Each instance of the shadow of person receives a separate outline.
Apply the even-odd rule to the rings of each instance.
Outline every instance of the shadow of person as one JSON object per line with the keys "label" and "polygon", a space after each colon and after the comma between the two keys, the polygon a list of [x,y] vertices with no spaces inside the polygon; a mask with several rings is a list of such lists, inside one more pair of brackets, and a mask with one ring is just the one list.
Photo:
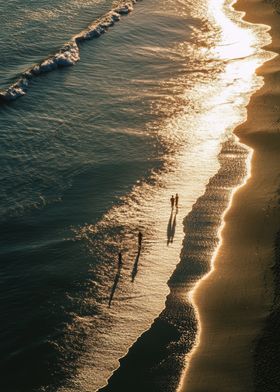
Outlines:
{"label": "shadow of person", "polygon": [[178,211],[176,208],[174,215],[172,210],[168,223],[167,228],[167,247],[171,242],[172,244],[175,235],[176,225],[176,216],[178,212]]}
{"label": "shadow of person", "polygon": [[176,212],[174,215],[171,227],[170,236],[170,241],[172,244],[175,235],[176,225],[176,223],[177,209]]}
{"label": "shadow of person", "polygon": [[136,276],[138,271],[138,264],[140,256],[141,250],[141,245],[139,245],[138,248],[138,252],[135,259],[132,272],[131,275],[132,278],[131,281],[134,282]]}
{"label": "shadow of person", "polygon": [[113,284],[109,300],[108,306],[111,307],[111,305],[116,289],[120,278],[121,272],[121,265],[119,265],[118,268],[114,281],[114,284]]}
{"label": "shadow of person", "polygon": [[172,225],[173,215],[173,211],[172,209],[170,216],[167,227],[167,247],[171,241],[172,235]]}

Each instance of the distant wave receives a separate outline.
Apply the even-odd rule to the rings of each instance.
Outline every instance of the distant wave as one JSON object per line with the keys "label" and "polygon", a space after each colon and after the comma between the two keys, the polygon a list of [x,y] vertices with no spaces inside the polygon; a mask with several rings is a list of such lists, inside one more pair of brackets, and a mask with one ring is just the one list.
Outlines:
{"label": "distant wave", "polygon": [[5,102],[12,101],[26,94],[29,84],[33,77],[36,77],[43,73],[49,72],[61,67],[71,66],[80,60],[80,52],[79,45],[84,41],[99,37],[106,32],[109,27],[113,26],[115,22],[119,21],[122,15],[127,15],[133,10],[133,6],[138,0],[121,1],[108,12],[100,18],[91,23],[88,27],[73,37],[72,37],[70,41],[64,44],[62,48],[56,53],[43,60],[42,62],[31,67],[22,73],[16,82],[14,83],[5,90],[0,91],[0,101]]}

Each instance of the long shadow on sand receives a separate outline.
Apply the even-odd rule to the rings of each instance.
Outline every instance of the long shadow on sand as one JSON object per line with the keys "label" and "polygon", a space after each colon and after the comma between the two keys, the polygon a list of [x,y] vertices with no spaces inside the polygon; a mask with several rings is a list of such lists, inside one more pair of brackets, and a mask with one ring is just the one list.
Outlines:
{"label": "long shadow on sand", "polygon": [[[222,150],[219,155],[220,169],[216,175],[210,179],[205,192],[197,201],[184,221],[185,238],[184,238],[180,261],[168,282],[170,292],[166,300],[165,308],[155,320],[150,329],[142,334],[129,350],[125,357],[120,359],[120,366],[113,374],[105,387],[101,388],[98,392],[115,392],[119,391],[126,392],[173,392],[177,389],[182,371],[186,364],[186,355],[193,347],[197,332],[197,323],[194,309],[191,303],[186,300],[188,291],[192,288],[194,283],[209,271],[212,255],[217,246],[219,239],[218,235],[223,213],[228,206],[231,190],[242,182],[246,168],[247,150],[230,140],[223,144]],[[171,218],[168,228],[171,240],[175,227]]]}
{"label": "long shadow on sand", "polygon": [[175,212],[172,208],[171,212],[167,227],[167,247],[171,242],[172,244],[175,235],[176,225],[176,218],[178,211],[178,209],[175,210]]}
{"label": "long shadow on sand", "polygon": [[121,272],[121,267],[119,264],[118,269],[114,280],[114,284],[113,284],[109,300],[108,306],[111,307],[111,305],[116,289],[120,278]]}
{"label": "long shadow on sand", "polygon": [[134,262],[133,269],[131,274],[132,282],[134,282],[136,276],[138,271],[138,265],[141,252],[141,245],[138,246],[138,251]]}

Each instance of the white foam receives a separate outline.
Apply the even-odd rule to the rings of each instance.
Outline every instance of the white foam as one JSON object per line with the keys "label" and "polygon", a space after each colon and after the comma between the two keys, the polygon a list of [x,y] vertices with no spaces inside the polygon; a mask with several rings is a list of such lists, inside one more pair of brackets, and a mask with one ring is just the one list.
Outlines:
{"label": "white foam", "polygon": [[125,15],[133,11],[133,3],[131,2],[126,3],[122,4],[115,8],[114,9],[115,12],[121,15]]}
{"label": "white foam", "polygon": [[16,99],[21,96],[25,95],[28,85],[28,81],[26,78],[22,78],[12,85],[5,91],[0,93],[0,98],[1,98],[6,101],[12,101]]}
{"label": "white foam", "polygon": [[28,71],[29,74],[34,75],[38,75],[45,72],[49,72],[58,67],[70,66],[75,64],[80,59],[79,52],[79,48],[76,42],[74,40],[65,44],[63,48],[61,48],[59,52],[45,60],[41,63],[36,65]]}
{"label": "white foam", "polygon": [[105,33],[107,29],[115,24],[115,22],[116,22],[120,20],[120,14],[118,13],[113,10],[104,15],[103,17],[94,22],[74,37],[75,42],[79,43],[96,37],[96,38]]}

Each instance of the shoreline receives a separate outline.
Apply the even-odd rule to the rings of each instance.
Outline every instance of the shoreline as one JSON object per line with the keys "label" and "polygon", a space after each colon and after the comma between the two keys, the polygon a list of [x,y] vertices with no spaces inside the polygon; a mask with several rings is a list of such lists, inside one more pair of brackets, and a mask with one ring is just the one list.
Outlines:
{"label": "shoreline", "polygon": [[198,325],[194,307],[190,301],[185,300],[195,283],[209,272],[212,255],[219,241],[219,230],[222,223],[222,217],[228,205],[232,190],[242,182],[243,174],[246,170],[246,162],[248,158],[248,151],[233,138],[224,142],[219,154],[220,170],[209,180],[204,194],[198,198],[191,211],[184,219],[184,227],[185,237],[183,241],[180,261],[168,282],[170,292],[166,300],[165,308],[155,320],[150,328],[144,332],[130,348],[125,356],[119,360],[120,365],[108,380],[106,385],[98,390],[98,392],[124,391],[136,391],[173,392],[177,389],[184,366],[186,353],[191,351],[195,343]]}
{"label": "shoreline", "polygon": [[[277,378],[278,366],[274,359],[274,370],[272,374],[268,350],[264,349],[279,324],[279,303],[275,302],[276,295],[275,276],[279,276],[279,268],[275,262],[278,253],[279,259],[279,240],[274,242],[280,226],[279,190],[280,186],[279,154],[280,150],[280,117],[279,108],[280,96],[279,79],[280,61],[278,56],[263,64],[256,73],[264,78],[264,86],[252,95],[247,110],[247,120],[236,128],[234,132],[241,142],[253,149],[251,164],[251,174],[246,183],[234,193],[231,204],[225,216],[220,245],[217,252],[213,268],[210,273],[197,284],[193,294],[194,304],[199,311],[200,329],[199,343],[190,356],[191,360],[181,384],[180,391],[213,391],[222,390],[238,392],[252,391],[259,386],[259,390],[274,391],[279,390],[279,382]],[[274,6],[257,0],[249,1],[239,0],[233,8],[247,13],[243,19],[252,23],[261,23],[271,26],[272,43],[264,48],[279,54],[280,50],[280,35],[276,28],[280,25],[280,14],[274,10],[277,5],[280,10],[279,1],[273,1]],[[269,386],[262,381],[263,364],[267,367],[267,384],[274,375],[273,386],[268,390]],[[280,351],[273,356],[280,358]]]}
{"label": "shoreline", "polygon": [[[247,12],[246,17],[254,21],[259,21],[260,19],[271,26],[270,33],[272,37],[272,43],[265,48],[274,52],[279,55],[258,69],[259,74],[264,76],[264,87],[253,96],[252,107],[248,114],[248,124],[244,131],[248,133],[248,141],[254,143],[256,139],[256,143],[262,144],[265,137],[269,136],[270,140],[269,145],[269,156],[264,157],[267,159],[266,166],[274,164],[276,170],[278,162],[278,178],[275,172],[275,190],[273,196],[273,202],[268,208],[268,214],[270,217],[268,224],[273,223],[272,215],[276,215],[276,225],[272,225],[272,231],[274,231],[273,247],[271,265],[272,285],[273,289],[271,306],[268,314],[263,323],[263,327],[261,333],[255,341],[253,357],[254,386],[256,392],[268,391],[269,392],[278,392],[280,381],[280,351],[277,338],[280,324],[280,287],[279,283],[280,269],[280,177],[279,163],[280,143],[280,73],[280,33],[279,29],[280,21],[280,0],[269,0],[271,7],[268,13],[263,12],[264,7],[261,2],[257,2],[257,12]],[[255,131],[255,135],[250,132],[255,117],[258,125]],[[244,0],[239,0],[240,7],[243,6]],[[265,156],[260,147],[261,152],[260,157]],[[259,114],[263,112],[264,114],[263,119]],[[242,134],[242,127],[239,132]]]}

